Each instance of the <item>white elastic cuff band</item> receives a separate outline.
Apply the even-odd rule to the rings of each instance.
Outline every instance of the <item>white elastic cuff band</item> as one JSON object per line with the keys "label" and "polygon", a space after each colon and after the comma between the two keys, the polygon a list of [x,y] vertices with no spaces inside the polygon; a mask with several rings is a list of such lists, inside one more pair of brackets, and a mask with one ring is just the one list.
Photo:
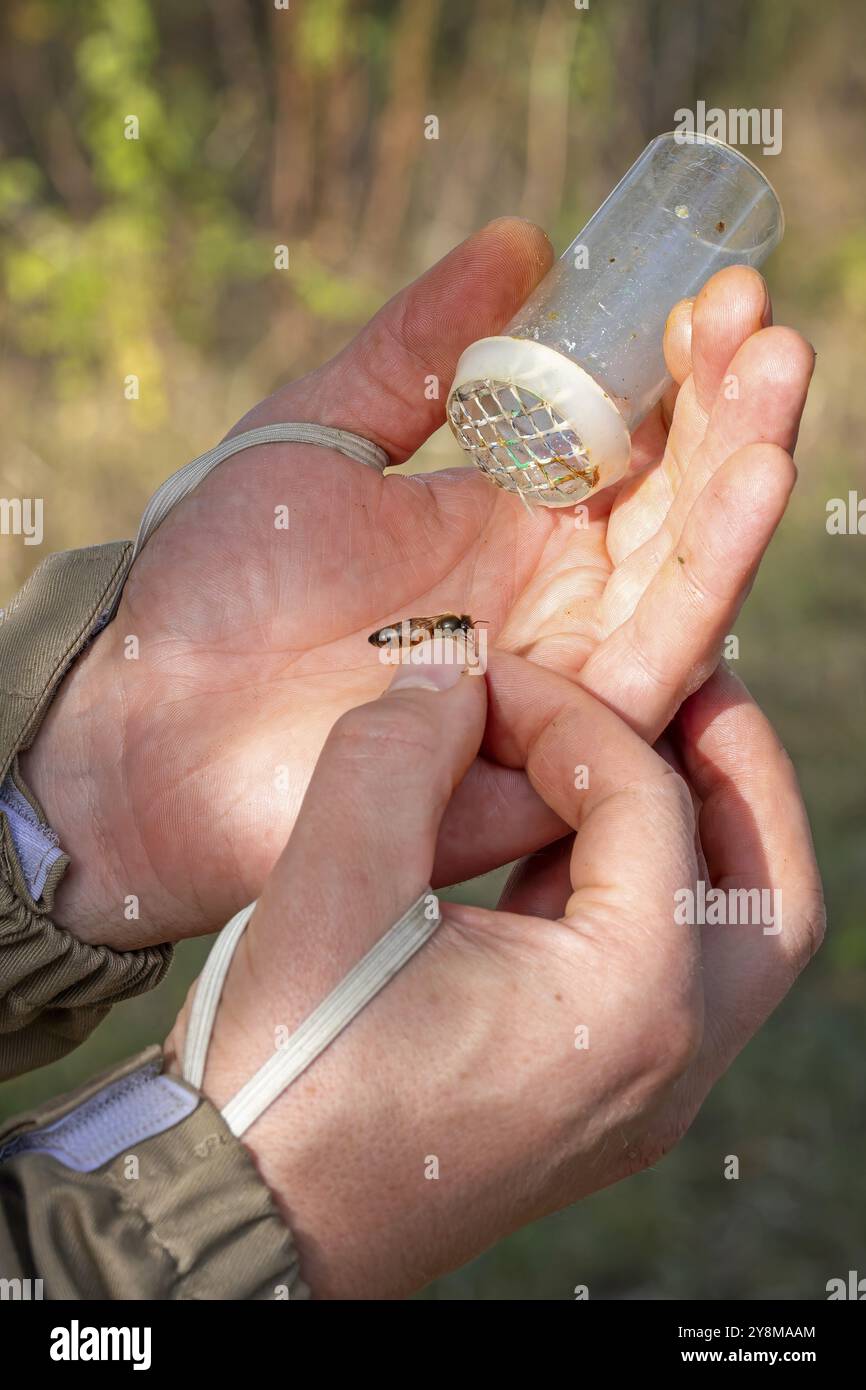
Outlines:
{"label": "white elastic cuff band", "polygon": [[[241,1136],[296,1078],[302,1074],[431,936],[441,920],[438,898],[428,888],[350,971],[339,984],[221,1111],[233,1134]],[[183,1078],[199,1090],[203,1083],[208,1047],[224,983],[233,953],[254,910],[254,903],[235,916],[221,932],[198,981],[192,1005],[183,1058]]]}

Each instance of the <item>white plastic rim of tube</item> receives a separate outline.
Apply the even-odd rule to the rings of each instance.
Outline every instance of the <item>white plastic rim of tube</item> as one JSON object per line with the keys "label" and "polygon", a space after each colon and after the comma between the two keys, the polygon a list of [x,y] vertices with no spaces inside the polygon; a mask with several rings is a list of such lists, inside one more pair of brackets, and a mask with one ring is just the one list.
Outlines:
{"label": "white plastic rim of tube", "polygon": [[[452,407],[461,389],[478,382],[489,382],[515,389],[526,388],[560,416],[563,423],[556,435],[567,429],[578,436],[584,455],[585,484],[571,496],[558,494],[554,488],[533,494],[532,500],[549,507],[572,507],[587,496],[621,479],[628,469],[631,451],[630,434],[621,414],[611,397],[581,366],[554,349],[532,340],[503,336],[479,339],[466,349],[459,359],[447,404],[447,418],[462,447],[468,448],[453,420]],[[477,453],[485,451],[479,437],[479,449],[468,449],[483,471],[487,471]],[[527,494],[528,490],[516,485],[506,490]]]}

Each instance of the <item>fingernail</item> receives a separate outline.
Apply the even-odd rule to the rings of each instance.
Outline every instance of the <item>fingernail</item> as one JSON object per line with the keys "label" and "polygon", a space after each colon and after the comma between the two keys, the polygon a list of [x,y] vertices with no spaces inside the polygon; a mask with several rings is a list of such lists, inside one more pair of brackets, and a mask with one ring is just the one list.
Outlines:
{"label": "fingernail", "polygon": [[426,689],[434,691],[442,691],[455,687],[464,671],[464,664],[455,644],[448,638],[435,642],[429,639],[405,650],[406,664],[401,663],[397,668],[387,691],[411,689]]}

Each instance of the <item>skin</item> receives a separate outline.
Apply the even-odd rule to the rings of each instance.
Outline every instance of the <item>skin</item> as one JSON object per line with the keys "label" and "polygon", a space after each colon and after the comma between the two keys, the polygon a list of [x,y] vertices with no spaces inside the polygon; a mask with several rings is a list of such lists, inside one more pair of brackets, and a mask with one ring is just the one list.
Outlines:
{"label": "skin", "polygon": [[[527,511],[472,470],[456,469],[419,477],[386,476],[318,447],[272,445],[248,451],[224,464],[165,521],[133,568],[117,615],[66,678],[23,770],[72,860],[55,905],[56,918],[83,939],[127,948],[214,930],[260,892],[289,835],[325,737],[342,713],[380,694],[389,673],[366,641],[369,632],[398,617],[453,611],[488,620],[490,643],[576,680],[652,743],[712,669],[786,504],[795,476],[791,456],[813,365],[813,350],[794,330],[772,326],[766,285],[751,269],[729,269],[712,278],[694,302],[676,306],[666,332],[666,354],[676,386],[634,438],[633,477],[590,500],[588,528],[577,529],[571,512]],[[469,341],[499,331],[550,265],[552,250],[542,231],[528,223],[504,218],[480,230],[389,303],[336,359],[258,405],[232,433],[275,420],[308,420],[347,428],[383,444],[394,463],[404,462],[440,422],[457,357]],[[520,769],[503,765],[486,751],[474,762],[447,812],[432,874],[434,885],[461,880],[548,844],[563,834],[565,823]],[[122,904],[129,893],[140,899],[140,920],[125,921]],[[124,660],[125,635],[139,637],[140,660]],[[274,529],[274,507],[289,507],[290,530]],[[425,382],[433,374],[441,381],[440,401],[426,399]]]}
{"label": "skin", "polygon": [[[293,1030],[429,883],[447,810],[481,745],[504,765],[521,768],[535,792],[572,831],[551,850],[529,860],[495,911],[443,904],[443,921],[428,943],[243,1137],[298,1241],[304,1275],[317,1298],[400,1298],[472,1257],[505,1233],[655,1162],[683,1135],[712,1084],[787,991],[821,939],[824,910],[808,825],[792,768],[766,720],[734,676],[722,668],[683,706],[670,735],[678,772],[610,709],[567,678],[518,657],[496,652],[483,682],[452,667],[402,668],[387,694],[342,716],[328,738],[291,838],[267,883],[228,974],[205,1075],[205,1091],[222,1106],[273,1052],[276,1028]],[[673,895],[701,878],[723,888],[766,887],[782,891],[783,930],[770,936],[759,926],[678,926]],[[185,1009],[165,1047],[175,1069],[185,1033]],[[588,788],[574,788],[577,764],[589,767]],[[588,1047],[576,1048],[575,1029],[588,1028]],[[427,1180],[431,1155],[439,1161],[438,1181]]]}

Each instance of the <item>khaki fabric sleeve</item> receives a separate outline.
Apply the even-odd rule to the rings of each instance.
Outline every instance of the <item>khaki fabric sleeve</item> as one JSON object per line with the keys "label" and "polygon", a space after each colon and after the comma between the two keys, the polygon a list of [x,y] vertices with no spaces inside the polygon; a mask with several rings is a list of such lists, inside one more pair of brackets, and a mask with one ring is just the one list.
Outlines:
{"label": "khaki fabric sleeve", "polygon": [[[165,1073],[161,1049],[155,1047],[119,1065],[81,1089],[0,1127],[0,1275],[8,1281],[31,1281],[30,1295],[52,1300],[292,1300],[309,1298],[293,1239],[244,1145],[232,1135],[218,1111],[186,1083]],[[35,1296],[32,1281],[43,1281]]]}
{"label": "khaki fabric sleeve", "polygon": [[[31,895],[6,815],[0,810],[0,1079],[52,1062],[83,1041],[115,1003],[158,985],[169,967],[172,951],[168,945],[121,953],[107,947],[86,945],[51,920],[54,895],[69,862],[63,855],[52,866],[37,900]],[[29,805],[39,825],[45,826],[44,813],[19,776],[17,756],[31,745],[64,673],[111,614],[128,572],[133,549],[131,542],[116,542],[46,557],[0,617],[0,786],[7,777]]]}

